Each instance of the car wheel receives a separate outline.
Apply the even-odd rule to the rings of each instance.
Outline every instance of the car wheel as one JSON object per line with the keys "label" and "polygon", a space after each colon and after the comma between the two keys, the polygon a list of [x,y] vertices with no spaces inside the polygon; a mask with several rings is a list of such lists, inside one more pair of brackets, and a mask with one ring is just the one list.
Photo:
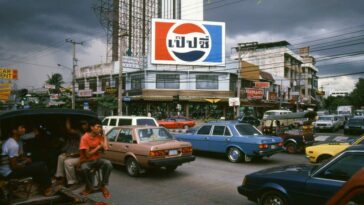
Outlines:
{"label": "car wheel", "polygon": [[328,155],[322,155],[324,156],[320,156],[317,160],[317,163],[324,163],[328,161],[329,161],[332,156]]}
{"label": "car wheel", "polygon": [[189,130],[189,126],[188,125],[184,125],[184,127],[183,128],[187,130],[188,128]]}
{"label": "car wheel", "polygon": [[244,154],[238,149],[234,147],[230,147],[232,148],[229,148],[227,155],[230,162],[237,163],[241,161]]}
{"label": "car wheel", "polygon": [[287,152],[291,154],[295,154],[297,151],[297,145],[294,143],[292,142],[290,142],[286,144],[285,147]]}
{"label": "car wheel", "polygon": [[260,205],[287,205],[287,199],[284,195],[277,191],[269,191],[265,193],[264,193],[261,198]]}
{"label": "car wheel", "polygon": [[140,170],[140,166],[139,164],[133,157],[129,157],[126,162],[126,170],[129,176],[135,177],[139,176],[140,172],[141,168]]}

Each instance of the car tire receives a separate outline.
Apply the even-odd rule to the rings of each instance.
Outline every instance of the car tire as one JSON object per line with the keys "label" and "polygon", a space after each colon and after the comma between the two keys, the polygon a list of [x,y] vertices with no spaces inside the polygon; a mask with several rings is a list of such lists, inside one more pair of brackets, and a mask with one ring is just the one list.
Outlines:
{"label": "car tire", "polygon": [[296,144],[292,142],[288,142],[285,146],[286,150],[289,154],[293,154],[297,153],[297,146]]}
{"label": "car tire", "polygon": [[331,157],[332,159],[332,156],[328,155],[323,155],[319,157],[318,156],[317,163],[324,163],[330,160]]}
{"label": "car tire", "polygon": [[245,158],[245,155],[237,148],[233,147],[232,147],[228,149],[227,156],[229,161],[235,163],[241,162],[244,156]]}
{"label": "car tire", "polygon": [[260,203],[258,204],[263,205],[287,205],[288,203],[287,199],[281,192],[272,190],[272,191],[265,192],[261,197]]}
{"label": "car tire", "polygon": [[140,175],[140,171],[141,169],[139,164],[133,157],[129,157],[128,159],[127,157],[126,164],[126,170],[129,176],[134,177],[136,177]]}

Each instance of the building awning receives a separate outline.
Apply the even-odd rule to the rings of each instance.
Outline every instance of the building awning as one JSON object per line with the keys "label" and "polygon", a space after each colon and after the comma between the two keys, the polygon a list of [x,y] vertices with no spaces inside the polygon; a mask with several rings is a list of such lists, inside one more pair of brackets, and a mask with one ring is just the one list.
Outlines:
{"label": "building awning", "polygon": [[260,71],[260,77],[265,80],[267,80],[273,82],[275,81],[273,77],[270,73],[262,71]]}

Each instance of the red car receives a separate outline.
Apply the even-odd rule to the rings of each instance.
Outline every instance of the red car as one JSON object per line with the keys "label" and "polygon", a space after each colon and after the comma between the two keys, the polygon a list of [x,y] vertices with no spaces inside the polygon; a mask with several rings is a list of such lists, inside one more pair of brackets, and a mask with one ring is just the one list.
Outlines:
{"label": "red car", "polygon": [[196,125],[195,121],[187,118],[179,117],[174,117],[172,118],[167,118],[164,120],[158,121],[159,126],[162,126],[169,129],[187,129]]}

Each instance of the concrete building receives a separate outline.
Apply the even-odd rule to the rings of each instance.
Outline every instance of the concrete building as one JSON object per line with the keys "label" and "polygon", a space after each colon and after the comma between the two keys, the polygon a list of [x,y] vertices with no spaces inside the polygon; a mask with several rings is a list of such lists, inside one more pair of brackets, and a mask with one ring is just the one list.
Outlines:
{"label": "concrete building", "polygon": [[237,45],[235,54],[231,57],[234,59],[239,59],[239,55],[242,62],[241,67],[240,77],[242,80],[242,88],[246,87],[247,81],[256,81],[260,79],[252,79],[248,74],[258,70],[266,72],[272,76],[274,80],[273,86],[269,88],[271,94],[277,96],[277,104],[281,105],[281,106],[294,108],[298,101],[301,107],[314,106],[313,102],[316,98],[315,94],[317,90],[317,78],[316,74],[318,70],[315,66],[315,61],[313,57],[309,56],[309,49],[302,49],[300,56],[287,47],[290,45],[287,41],[278,41],[280,42],[259,43],[255,42],[243,43]]}
{"label": "concrete building", "polygon": [[[180,114],[188,117],[201,118],[219,118],[223,116],[233,118],[233,110],[228,105],[228,99],[236,96],[236,70],[238,65],[236,61],[227,62],[225,66],[207,66],[173,65],[151,64],[150,59],[150,47],[145,45],[148,40],[148,45],[151,37],[150,22],[154,15],[143,15],[139,18],[145,18],[145,27],[141,27],[136,25],[132,25],[132,31],[141,34],[146,34],[139,40],[134,36],[125,38],[126,54],[123,58],[123,97],[124,104],[123,109],[123,113],[137,115],[146,115],[150,113],[154,116],[160,118],[172,115],[176,115]],[[119,69],[119,62],[115,61],[110,63],[97,65],[86,66],[76,70],[77,88],[79,94],[78,101],[79,107],[83,102],[87,101],[91,108],[98,111],[99,115],[111,115],[116,113],[111,110],[100,108],[95,101],[97,96],[114,95],[117,93]],[[161,0],[150,8],[150,14],[155,14],[154,17],[158,17],[193,20],[203,20],[203,0]],[[121,15],[127,18],[121,18],[125,28],[130,27],[130,19],[133,21],[136,17],[127,12],[142,13],[144,5],[138,3],[143,1],[133,1],[132,8],[122,10]],[[135,21],[139,26],[144,23]]]}

